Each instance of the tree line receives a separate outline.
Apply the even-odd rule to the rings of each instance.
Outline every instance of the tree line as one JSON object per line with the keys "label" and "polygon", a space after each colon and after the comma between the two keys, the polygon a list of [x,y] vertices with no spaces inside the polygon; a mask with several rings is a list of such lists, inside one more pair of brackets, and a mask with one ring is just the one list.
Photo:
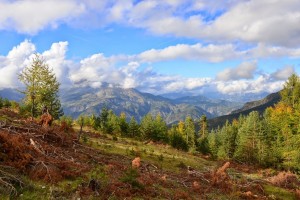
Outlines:
{"label": "tree line", "polygon": [[207,121],[206,116],[202,116],[199,120],[199,125],[202,127],[199,132],[196,132],[195,121],[188,115],[185,120],[181,121],[177,124],[172,125],[172,127],[168,127],[166,123],[159,113],[155,117],[150,114],[145,115],[142,119],[140,123],[132,116],[128,122],[125,112],[123,112],[118,116],[111,110],[105,107],[103,107],[99,115],[97,116],[94,114],[90,116],[86,115],[80,115],[75,121],[80,127],[81,130],[83,126],[88,126],[103,133],[118,136],[132,138],[139,140],[150,140],[154,142],[160,142],[168,144],[175,148],[186,151],[191,151],[204,150],[208,143],[206,137],[208,133]]}
{"label": "tree line", "polygon": [[[231,122],[227,121],[225,125],[214,130],[209,131],[206,115],[204,115],[199,119],[195,120],[188,116],[183,120],[169,127],[167,125],[160,115],[152,116],[150,113],[143,117],[139,124],[133,116],[128,123],[124,112],[119,116],[115,115],[113,111],[103,108],[98,116],[87,116],[81,115],[77,120],[81,121],[83,125],[91,126],[95,129],[107,134],[119,135],[123,137],[128,137],[143,140],[150,140],[169,144],[173,147],[184,151],[197,152],[210,155],[212,159],[232,160],[249,164],[257,164],[264,167],[270,167],[295,171],[300,172],[300,78],[294,73],[286,82],[281,93],[281,101],[274,106],[267,108],[262,115],[255,111],[246,116],[241,116]],[[200,129],[196,132],[196,124]]]}
{"label": "tree line", "polygon": [[211,156],[216,159],[232,159],[250,164],[258,164],[265,167],[270,167],[300,172],[300,78],[294,73],[286,82],[282,91],[281,92],[281,101],[274,106],[266,109],[262,116],[257,112],[253,112],[246,116],[240,116],[239,119],[235,120],[231,123],[227,122],[224,126],[210,132],[208,136],[208,145]]}

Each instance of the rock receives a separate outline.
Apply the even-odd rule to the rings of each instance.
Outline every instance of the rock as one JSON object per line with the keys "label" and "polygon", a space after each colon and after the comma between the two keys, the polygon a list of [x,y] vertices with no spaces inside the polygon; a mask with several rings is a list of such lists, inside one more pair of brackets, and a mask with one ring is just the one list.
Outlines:
{"label": "rock", "polygon": [[160,179],[165,182],[167,179],[167,175],[163,175]]}
{"label": "rock", "polygon": [[200,190],[200,186],[199,182],[195,181],[194,180],[192,187],[194,190]]}
{"label": "rock", "polygon": [[141,165],[141,161],[140,157],[136,157],[133,161],[132,159],[132,168],[139,168]]}

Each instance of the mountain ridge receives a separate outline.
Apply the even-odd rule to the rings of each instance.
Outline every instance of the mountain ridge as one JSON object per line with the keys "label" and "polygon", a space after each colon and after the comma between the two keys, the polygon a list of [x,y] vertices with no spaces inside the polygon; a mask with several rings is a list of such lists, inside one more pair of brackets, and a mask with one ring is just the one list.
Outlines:
{"label": "mountain ridge", "polygon": [[198,118],[203,115],[207,115],[209,118],[214,117],[210,113],[197,106],[186,104],[175,104],[169,99],[160,96],[156,96],[148,93],[142,93],[135,89],[125,89],[117,87],[107,87],[105,86],[98,89],[89,87],[87,88],[75,88],[64,90],[61,96],[63,106],[65,114],[74,116],[76,119],[81,113],[90,114],[94,113],[98,114],[103,107],[106,107],[113,110],[118,116],[122,112],[124,112],[128,118],[135,117],[139,122],[143,116],[149,113],[153,115],[160,114],[165,120],[169,124],[175,123],[185,118],[185,116],[189,115],[194,118]]}
{"label": "mountain ridge", "polygon": [[[188,96],[172,99],[162,96],[141,92],[134,88],[126,89],[116,86],[108,84],[103,84],[100,88],[84,87],[61,88],[60,97],[63,108],[66,115],[70,115],[74,118],[76,118],[81,114],[99,114],[101,110],[104,106],[114,111],[118,116],[121,112],[125,112],[128,120],[133,115],[139,122],[143,116],[149,113],[153,115],[160,114],[168,124],[172,124],[184,119],[188,115],[195,119],[199,119],[202,115],[206,115],[208,119],[218,116],[228,115],[232,112],[238,112],[239,108],[243,105],[239,102],[231,102],[226,100],[214,99],[206,97],[202,95],[194,96]],[[12,89],[7,89],[5,90],[0,90],[0,96],[16,98],[12,100],[21,100],[23,95]]]}
{"label": "mountain ridge", "polygon": [[280,101],[281,97],[280,96],[280,91],[278,92],[272,93],[268,95],[264,98],[256,101],[253,101],[245,103],[243,107],[234,111],[227,115],[216,117],[208,120],[209,127],[210,129],[214,129],[220,127],[225,124],[227,120],[230,122],[235,119],[237,119],[241,115],[248,115],[250,112],[257,111],[261,114],[269,107],[273,106]]}
{"label": "mountain ridge", "polygon": [[206,97],[202,95],[197,95],[199,96],[188,96],[179,98],[172,100],[176,103],[185,103],[198,106],[207,111],[215,116],[220,116],[228,114],[232,111],[237,109],[241,107],[243,104],[239,102],[233,102],[221,99],[214,99]]}

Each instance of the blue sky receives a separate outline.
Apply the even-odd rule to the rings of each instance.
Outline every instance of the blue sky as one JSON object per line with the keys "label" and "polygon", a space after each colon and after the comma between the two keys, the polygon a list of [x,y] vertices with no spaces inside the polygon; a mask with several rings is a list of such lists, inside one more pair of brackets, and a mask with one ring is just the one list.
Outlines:
{"label": "blue sky", "polygon": [[99,87],[103,81],[126,88],[136,88],[142,91],[158,94],[176,92],[190,92],[197,94],[208,92],[216,92],[226,94],[249,92],[257,93],[278,91],[291,73],[300,73],[300,9],[300,1],[296,0],[217,0],[213,1],[207,0],[109,0],[87,0],[83,1],[75,0],[26,0],[20,1],[0,0],[0,74],[4,75],[0,82],[0,88],[11,88],[20,87],[17,77],[24,67],[30,65],[30,61],[35,52],[41,54],[45,60],[53,69],[61,83],[66,86],[70,85]]}

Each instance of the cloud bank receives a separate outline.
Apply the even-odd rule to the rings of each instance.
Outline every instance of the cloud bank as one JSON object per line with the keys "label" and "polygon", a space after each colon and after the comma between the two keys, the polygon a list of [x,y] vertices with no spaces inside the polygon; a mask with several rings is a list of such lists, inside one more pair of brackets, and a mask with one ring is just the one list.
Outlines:
{"label": "cloud bank", "polygon": [[96,27],[104,27],[110,24],[118,24],[126,26],[144,29],[151,33],[159,35],[172,35],[178,37],[184,37],[204,40],[207,42],[233,42],[238,41],[241,43],[256,44],[261,43],[273,46],[292,47],[299,47],[300,41],[300,28],[299,24],[300,18],[300,1],[296,0],[287,0],[283,1],[277,0],[242,0],[224,1],[218,0],[214,1],[208,0],[168,0],[164,1],[158,0],[145,0],[141,1],[129,0],[116,0],[112,1],[106,0],[88,0],[84,1],[74,0],[67,0],[61,1],[57,0],[35,1],[37,0],[15,1],[0,0],[0,30],[12,30],[27,34],[35,34],[46,28],[56,28],[63,25],[79,28]]}
{"label": "cloud bank", "polygon": [[[162,59],[170,59],[174,57],[173,52],[175,56],[182,55],[182,58],[191,59],[197,59],[197,53],[211,48],[209,47],[203,47],[198,45],[184,48],[182,50],[176,46],[160,50],[153,50],[142,52],[138,55],[122,56],[113,56],[107,57],[101,53],[92,55],[79,61],[69,60],[65,57],[68,47],[68,42],[58,42],[52,44],[49,50],[40,53],[55,73],[61,83],[66,86],[84,86],[99,87],[104,82],[118,85],[124,88],[136,88],[142,91],[158,94],[177,92],[191,92],[196,94],[208,92],[218,92],[226,94],[231,94],[245,92],[254,93],[263,92],[273,92],[281,89],[283,83],[289,75],[295,72],[294,66],[284,66],[270,74],[262,73],[258,66],[256,61],[242,62],[238,66],[234,66],[218,73],[216,78],[207,77],[195,78],[188,78],[177,75],[178,76],[160,74],[156,72],[150,67],[143,67],[144,62],[155,62]],[[35,45],[31,42],[26,40],[10,50],[7,55],[0,56],[0,74],[5,74],[0,80],[0,88],[9,88],[20,87],[20,83],[17,76],[25,66],[29,66],[36,49]],[[185,57],[185,51],[191,51],[196,54],[191,57],[189,56]],[[157,55],[153,57],[149,56],[149,52]],[[169,50],[174,48],[174,51]]]}
{"label": "cloud bank", "polygon": [[15,1],[10,1],[2,0],[0,3],[0,7],[1,11],[0,16],[0,30],[14,30],[20,33],[35,34],[43,29],[47,27],[55,28],[61,24],[67,22],[72,19],[77,17],[84,13],[85,9],[85,5],[77,3],[71,0],[57,1],[59,0],[35,1],[37,0]]}

